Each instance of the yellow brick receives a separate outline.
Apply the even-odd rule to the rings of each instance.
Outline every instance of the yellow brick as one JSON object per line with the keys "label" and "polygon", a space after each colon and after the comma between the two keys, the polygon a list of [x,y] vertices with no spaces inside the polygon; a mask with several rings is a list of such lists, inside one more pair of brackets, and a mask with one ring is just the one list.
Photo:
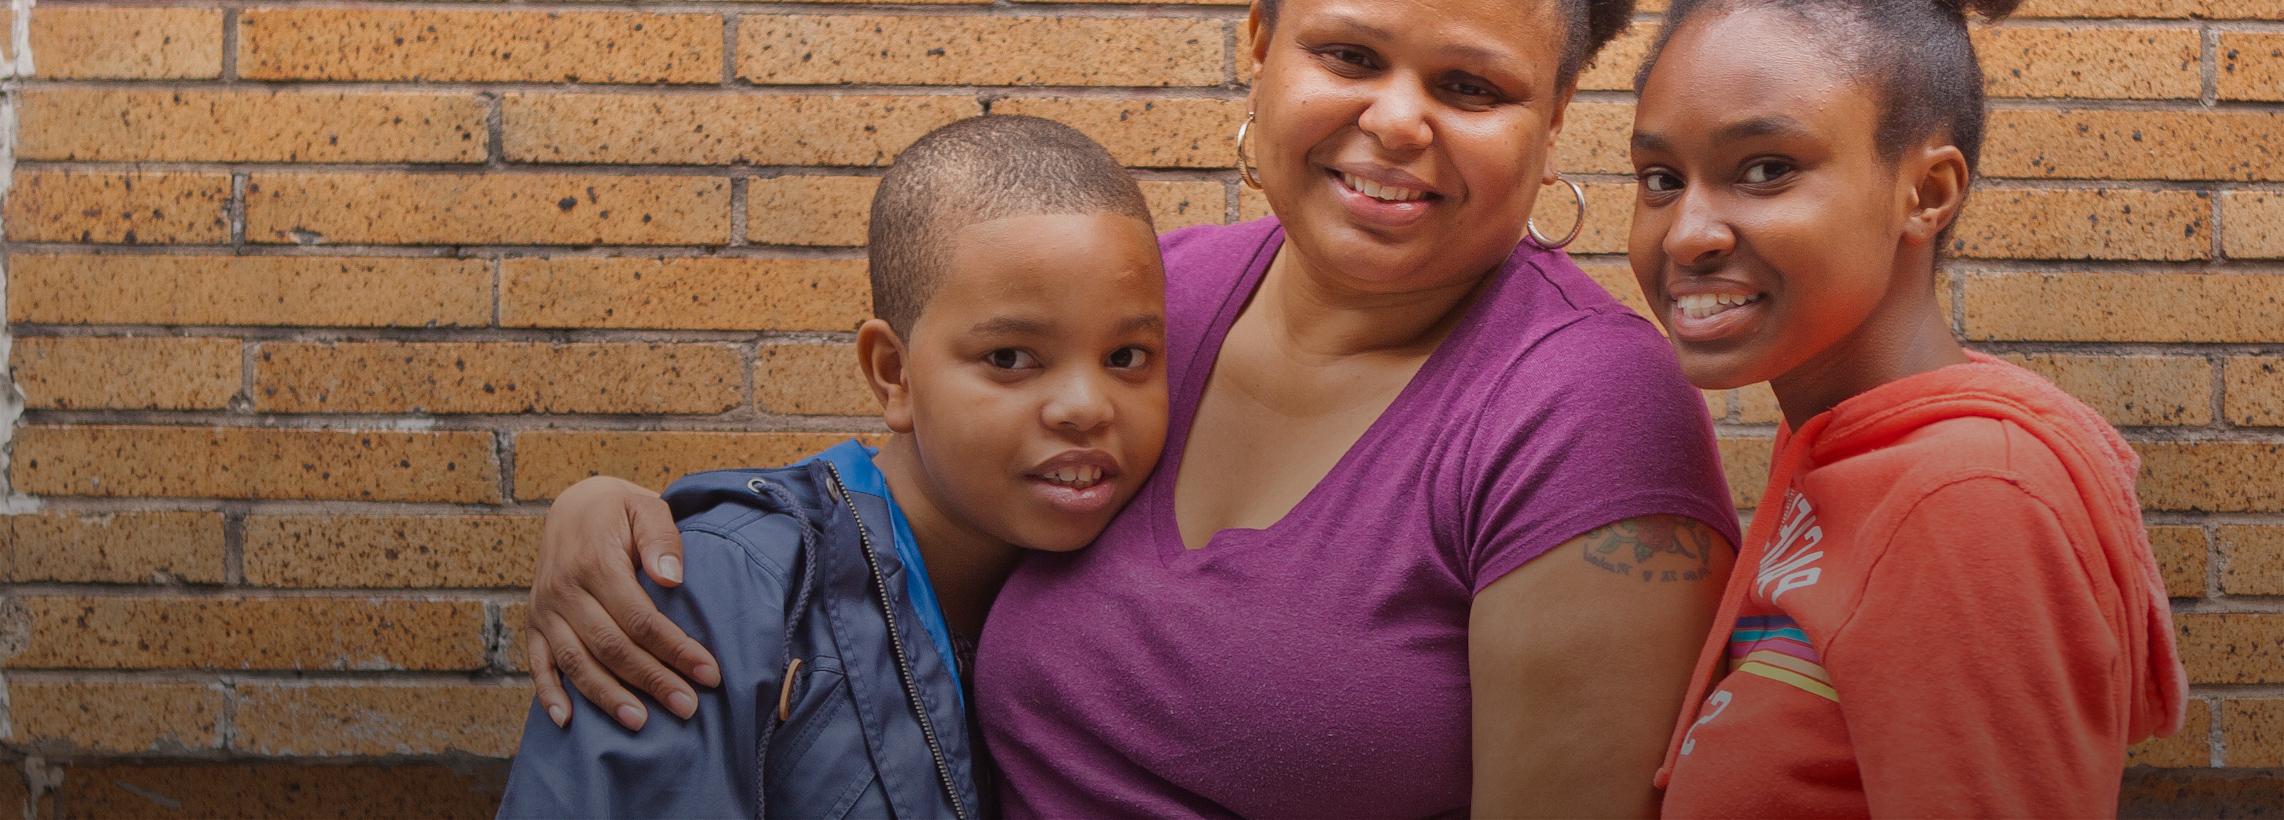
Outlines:
{"label": "yellow brick", "polygon": [[696,176],[630,176],[587,174],[496,174],[282,173],[254,173],[246,189],[246,237],[249,242],[289,244],[541,244],[590,245],[724,244],[729,239],[729,184],[725,178]]}
{"label": "yellow brick", "polygon": [[2211,203],[2204,192],[2125,190],[2061,190],[1986,188],[1972,197],[1953,237],[1953,249],[1961,256],[1985,258],[2062,259],[2194,260],[2210,257]]}
{"label": "yellow brick", "polygon": [[2284,700],[2270,699],[2232,699],[2221,702],[2222,730],[2226,752],[2225,765],[2234,768],[2272,768],[2284,766]]}
{"label": "yellow brick", "polygon": [[462,754],[501,759],[513,755],[532,699],[531,688],[520,681],[507,683],[360,683],[246,682],[238,685],[232,746],[238,752],[263,755],[303,757]]}
{"label": "yellow brick", "polygon": [[2195,614],[2184,613],[2175,616],[2182,659],[2192,683],[2217,684],[2277,683],[2284,680],[2284,614],[2268,613]]}
{"label": "yellow brick", "polygon": [[2239,356],[2229,358],[2225,364],[2224,409],[2231,423],[2241,426],[2284,427],[2284,368],[2274,356]]}
{"label": "yellow brick", "polygon": [[499,501],[498,465],[490,432],[411,432],[190,427],[92,426],[27,426],[18,429],[10,468],[16,491],[49,495],[306,499],[482,503]]}
{"label": "yellow brick", "polygon": [[2257,20],[2271,20],[2284,19],[2284,0],[2204,0],[2198,15],[2206,18],[2222,20],[2234,19]]}
{"label": "yellow brick", "polygon": [[2284,130],[2284,115],[2276,112],[2212,110],[2157,111],[2004,109],[1992,112],[1979,171],[1986,176],[2027,178],[2270,181],[2284,180],[2284,152],[2274,144],[2274,135]]}
{"label": "yellow brick", "polygon": [[787,176],[751,179],[747,184],[747,241],[752,244],[775,245],[860,247],[866,244],[866,220],[879,177],[827,176]]}
{"label": "yellow brick", "polygon": [[2020,18],[2119,18],[2174,19],[2188,18],[2199,12],[2200,0],[2032,0],[2020,6],[2013,17]]}
{"label": "yellow brick", "polygon": [[1234,136],[1245,115],[1244,101],[1188,98],[1135,99],[1127,98],[1015,97],[996,101],[992,113],[1039,116],[1072,125],[1104,145],[1124,165],[1145,168],[1229,168],[1234,166]]}
{"label": "yellow brick", "polygon": [[225,580],[223,519],[219,513],[187,511],[84,513],[53,512],[0,516],[0,582],[34,582],[159,584],[173,581],[214,584]]}
{"label": "yellow brick", "polygon": [[1974,39],[1986,80],[1986,92],[1992,97],[2064,97],[2086,99],[2196,99],[2202,92],[2200,35],[2195,28],[2184,26],[2113,28],[2090,28],[2066,23],[2047,26],[2006,26],[1978,31]]}
{"label": "yellow brick", "polygon": [[[1587,182],[1583,186],[1587,203],[1586,226],[1567,250],[1574,254],[1622,254],[1627,252],[1632,216],[1637,197],[1636,185],[1632,183]],[[1534,213],[1540,232],[1550,239],[1560,239],[1577,217],[1577,202],[1566,185],[1540,186]]]}
{"label": "yellow brick", "polygon": [[525,501],[550,499],[575,482],[596,475],[611,475],[661,490],[681,475],[708,470],[738,467],[767,467],[788,464],[858,434],[829,432],[639,432],[537,431],[516,434],[516,499]]}
{"label": "yellow brick", "polygon": [[759,348],[754,379],[756,405],[765,413],[865,416],[878,414],[880,407],[858,369],[854,345],[833,343],[784,343],[763,345]]}
{"label": "yellow brick", "polygon": [[2228,525],[2217,528],[2217,536],[2223,569],[2220,574],[2221,591],[2231,595],[2284,595],[2284,526],[2266,525]]}
{"label": "yellow brick", "polygon": [[242,381],[242,348],[239,340],[223,338],[170,338],[32,337],[17,339],[11,352],[17,387],[23,392],[26,408],[71,410],[122,409],[188,410],[223,409],[238,392]]}
{"label": "yellow brick", "polygon": [[[1583,91],[1633,91],[1635,77],[1655,39],[1659,26],[1653,22],[1635,22],[1630,28],[1605,45],[1579,77],[1578,88]],[[1643,10],[1637,3],[1637,11]]]}
{"label": "yellow brick", "polygon": [[243,78],[267,80],[354,80],[455,82],[719,83],[723,70],[723,21],[718,14],[660,14],[612,11],[418,10],[317,8],[259,8],[245,10],[240,17],[238,71]]}
{"label": "yellow brick", "polygon": [[2222,193],[2223,251],[2228,256],[2234,258],[2284,259],[2284,194],[2259,191],[2231,191]]}
{"label": "yellow brick", "polygon": [[[867,215],[879,178],[844,176],[787,176],[749,180],[747,194],[747,242],[765,245],[860,247],[866,243]],[[1156,230],[1163,232],[1193,225],[1222,223],[1225,211],[1225,187],[1218,182],[1158,180],[1142,180],[1138,184],[1150,206]]]}
{"label": "yellow brick", "polygon": [[1965,281],[1966,335],[1979,340],[2202,342],[2260,343],[2276,338],[2274,318],[2284,307],[2284,276],[2245,274],[2074,273],[2001,273],[1969,275]]}
{"label": "yellow brick", "polygon": [[2208,766],[2211,760],[2211,713],[2205,701],[2191,700],[2188,704],[2181,730],[2168,738],[2153,738],[2128,748],[2126,766],[2147,766],[2163,768],[2192,768]]}
{"label": "yellow brick", "polygon": [[19,596],[27,631],[23,650],[5,661],[6,668],[148,669],[475,670],[485,666],[483,605],[473,601],[421,601],[360,596],[279,598],[156,596],[87,596],[39,594]]}
{"label": "yellow brick", "polygon": [[868,277],[860,260],[686,258],[568,258],[560,259],[509,259],[503,266],[501,324],[507,327],[853,331],[870,314]]}
{"label": "yellow brick", "polygon": [[480,162],[485,158],[485,105],[469,93],[369,93],[43,88],[23,93],[18,159],[103,161],[376,162]]}
{"label": "yellow brick", "polygon": [[1725,438],[1718,440],[1719,451],[1734,505],[1742,513],[1758,506],[1768,481],[1774,444],[1772,438],[1750,437]]}
{"label": "yellow brick", "polygon": [[53,753],[86,752],[124,754],[149,753],[173,754],[221,747],[220,718],[224,708],[224,691],[216,684],[115,682],[58,680],[14,681],[9,686],[12,731],[10,742]]}
{"label": "yellow brick", "polygon": [[830,166],[883,166],[918,137],[944,124],[982,112],[973,96],[897,95],[765,95],[737,92],[720,94],[509,94],[502,103],[503,152],[512,161],[548,163],[825,165]]}
{"label": "yellow brick", "polygon": [[[1247,4],[1241,0],[1166,0],[1166,5],[1215,5],[1243,7]],[[1071,2],[1080,3],[1125,3],[1129,0],[1014,0],[1014,2],[1031,4]],[[1238,29],[1240,39],[1243,39],[1243,28],[1241,24]],[[944,2],[949,0],[928,0],[928,2]],[[879,2],[882,0],[864,0],[868,2]]]}
{"label": "yellow brick", "polygon": [[2252,32],[2223,32],[2219,37],[2217,69],[2218,94],[2221,99],[2276,102],[2284,100],[2284,33]]}
{"label": "yellow brick", "polygon": [[[1634,106],[1630,103],[1581,101],[1572,103],[1567,110],[1562,134],[1557,147],[1557,165],[1565,174],[1633,174],[1629,145],[1633,123]],[[1541,199],[1561,199],[1566,206],[1569,199],[1566,187],[1556,186],[1542,188]]]}
{"label": "yellow brick", "polygon": [[18,173],[6,202],[5,216],[8,238],[15,241],[141,244],[166,243],[221,243],[229,240],[230,230],[225,211],[232,187],[228,173],[118,173],[71,171],[35,171]]}
{"label": "yellow brick", "polygon": [[2205,591],[2210,552],[2203,529],[2192,526],[2149,526],[2148,533],[2169,596],[2176,598],[2201,598]]}
{"label": "yellow brick", "polygon": [[346,588],[528,588],[543,519],[532,515],[252,515],[244,524],[244,572],[247,583],[262,586]]}
{"label": "yellow brick", "polygon": [[223,59],[223,12],[217,8],[113,7],[98,6],[39,6],[31,13],[30,42],[37,76],[53,79],[212,79],[220,76]]}
{"label": "yellow brick", "polygon": [[2144,460],[2139,497],[2146,508],[2208,512],[2258,512],[2284,509],[2284,474],[2274,466],[2284,459],[2284,445],[2247,442],[2210,441],[2206,442],[2146,442],[2135,445]]}
{"label": "yellow brick", "polygon": [[105,761],[87,761],[66,766],[56,793],[75,815],[91,817],[263,817],[300,818],[357,816],[482,818],[496,813],[506,776],[505,763],[489,764],[462,759],[443,764],[395,761],[374,765],[310,765],[295,761],[261,762],[240,759],[218,762],[171,762],[122,764]]}
{"label": "yellow brick", "polygon": [[530,607],[528,603],[518,601],[500,606],[500,620],[502,632],[505,639],[501,661],[508,670],[520,673],[528,673],[530,669],[526,640],[527,634],[525,629]]}
{"label": "yellow brick", "polygon": [[739,25],[738,76],[757,83],[806,85],[851,84],[1047,86],[1214,86],[1224,82],[1224,22],[1216,19],[1161,17],[1096,18],[1055,16],[789,15],[746,16]]}
{"label": "yellow brick", "polygon": [[[1589,259],[1575,260],[1581,269],[1608,293],[1638,315],[1649,317],[1647,305],[1630,265],[1625,260]],[[1568,200],[1566,188],[1564,199]]]}
{"label": "yellow brick", "polygon": [[257,347],[253,396],[258,411],[278,413],[542,413],[715,414],[742,404],[744,362],[733,347],[715,344],[554,344],[494,342],[449,343],[357,342],[322,343],[272,342]]}
{"label": "yellow brick", "polygon": [[2163,425],[2204,426],[2211,422],[2212,365],[2203,358],[2167,356],[2065,354],[2006,355],[2008,360],[2037,372],[2102,414],[2111,424],[2119,426],[2148,426]]}
{"label": "yellow brick", "polygon": [[1222,224],[1226,219],[1226,187],[1218,182],[1172,181],[1145,180],[1138,183],[1151,211],[1155,229],[1161,233],[1200,224]]}
{"label": "yellow brick", "polygon": [[490,266],[482,260],[374,258],[79,255],[18,255],[8,257],[10,319],[20,324],[237,325],[395,327],[480,326],[491,322]]}

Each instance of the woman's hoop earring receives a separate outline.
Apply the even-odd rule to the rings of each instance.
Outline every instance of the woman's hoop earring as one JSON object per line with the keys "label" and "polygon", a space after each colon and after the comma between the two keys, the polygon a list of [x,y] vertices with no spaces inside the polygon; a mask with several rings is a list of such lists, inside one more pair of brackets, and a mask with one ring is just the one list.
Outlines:
{"label": "woman's hoop earring", "polygon": [[1587,214],[1587,205],[1586,196],[1581,185],[1558,175],[1556,181],[1568,186],[1573,193],[1577,208],[1577,219],[1567,234],[1558,241],[1551,241],[1541,234],[1535,224],[1535,217],[1526,221],[1526,229],[1531,239],[1542,248],[1550,250],[1561,249],[1574,241],[1582,231]]}
{"label": "woman's hoop earring", "polygon": [[1255,121],[1255,114],[1249,111],[1247,117],[1238,130],[1236,141],[1237,170],[1243,183],[1249,187],[1260,191],[1263,187],[1257,175],[1257,170],[1248,155],[1245,142],[1248,135],[1249,128]]}

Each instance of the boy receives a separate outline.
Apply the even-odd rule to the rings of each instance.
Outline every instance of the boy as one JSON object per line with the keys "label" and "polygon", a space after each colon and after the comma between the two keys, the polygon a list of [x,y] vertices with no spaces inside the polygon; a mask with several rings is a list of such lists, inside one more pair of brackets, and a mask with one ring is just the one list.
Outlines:
{"label": "boy", "polygon": [[913,143],[885,175],[873,201],[868,249],[875,315],[857,333],[858,362],[892,434],[877,452],[851,440],[786,469],[720,471],[685,477],[663,495],[678,520],[687,564],[680,588],[646,587],[666,616],[717,655],[723,685],[701,691],[693,717],[628,732],[591,702],[575,697],[578,720],[532,707],[500,815],[980,816],[976,752],[963,689],[983,615],[1022,548],[1063,551],[1087,545],[1140,485],[1158,457],[1165,426],[1163,272],[1149,213],[1135,183],[1102,148],[1067,126],[1029,117],[985,116],[947,125]]}

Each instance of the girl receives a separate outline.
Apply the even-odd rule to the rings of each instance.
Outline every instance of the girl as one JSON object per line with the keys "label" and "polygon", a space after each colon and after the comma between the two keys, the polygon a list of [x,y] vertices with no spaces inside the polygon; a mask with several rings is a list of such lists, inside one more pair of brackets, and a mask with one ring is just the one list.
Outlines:
{"label": "girl", "polygon": [[1785,415],[1770,476],[1659,776],[1671,816],[2004,815],[2096,816],[2114,813],[2126,744],[2179,728],[2185,689],[2161,584],[2133,498],[2135,455],[2094,412],[2031,373],[1959,346],[1934,293],[1939,250],[1969,191],[1983,124],[1981,80],[1960,2],[1992,21],[2004,17],[2017,0],[1676,0],[1637,85],[1641,96],[1632,148],[1640,188],[1629,252],[1639,282],[1696,386],[1721,390],[1769,380]]}

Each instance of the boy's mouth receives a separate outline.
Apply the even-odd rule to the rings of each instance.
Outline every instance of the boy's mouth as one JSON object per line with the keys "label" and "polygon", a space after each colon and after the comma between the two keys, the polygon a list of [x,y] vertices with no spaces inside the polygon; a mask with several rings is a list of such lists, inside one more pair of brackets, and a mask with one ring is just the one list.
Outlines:
{"label": "boy's mouth", "polygon": [[1114,497],[1120,472],[1115,458],[1102,450],[1069,450],[1051,458],[1024,474],[1036,495],[1045,503],[1063,513],[1078,515],[1092,514],[1108,507]]}
{"label": "boy's mouth", "polygon": [[1067,466],[1039,476],[1041,480],[1058,485],[1082,490],[1092,486],[1102,479],[1104,472],[1103,468],[1091,466]]}

